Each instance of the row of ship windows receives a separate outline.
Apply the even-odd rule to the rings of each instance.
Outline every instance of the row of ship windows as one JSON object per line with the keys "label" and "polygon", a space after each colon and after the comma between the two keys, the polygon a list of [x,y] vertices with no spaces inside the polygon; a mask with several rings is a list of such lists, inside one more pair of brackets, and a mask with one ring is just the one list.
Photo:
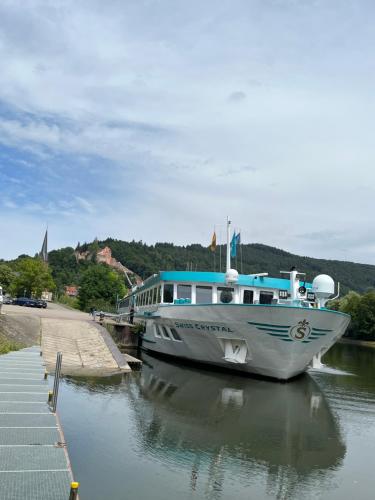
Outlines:
{"label": "row of ship windows", "polygon": [[175,328],[165,327],[167,326],[157,325],[155,323],[154,328],[154,333],[155,337],[159,338],[163,338],[167,340],[172,340],[182,342],[182,340]]}
{"label": "row of ship windows", "polygon": [[[157,286],[143,292],[135,296],[135,306],[143,306],[161,303],[161,287]],[[197,285],[195,288],[195,304],[213,303],[213,290],[212,286]],[[233,295],[234,289],[229,287],[217,287],[217,303],[231,303],[233,299]],[[192,300],[192,285],[181,284],[177,284],[176,296],[177,300],[183,299],[188,302]],[[163,303],[174,303],[174,284],[164,284],[163,291]],[[271,304],[273,300],[274,296],[273,292],[267,291],[260,291],[259,296],[259,304]],[[252,304],[254,299],[254,294],[253,290],[244,290],[242,304]],[[130,298],[126,298],[120,302],[119,307],[129,307]]]}

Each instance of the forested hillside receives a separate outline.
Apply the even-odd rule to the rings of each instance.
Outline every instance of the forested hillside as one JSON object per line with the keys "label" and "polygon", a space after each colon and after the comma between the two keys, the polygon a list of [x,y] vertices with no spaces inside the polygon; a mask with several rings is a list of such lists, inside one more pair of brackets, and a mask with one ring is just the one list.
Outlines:
{"label": "forested hillside", "polygon": [[[371,288],[375,288],[375,266],[341,261],[317,259],[294,255],[279,249],[260,244],[247,244],[238,250],[238,259],[233,259],[232,266],[245,273],[267,272],[272,276],[280,276],[280,270],[288,270],[294,265],[300,272],[306,272],[308,281],[312,280],[317,274],[324,273],[331,275],[336,281],[340,281],[343,293],[352,290],[363,292]],[[171,243],[158,243],[154,245],[148,245],[142,242],[127,242],[110,238],[105,240],[81,245],[75,249],[81,252],[95,248],[111,247],[113,257],[143,278],[162,270],[186,270],[188,267],[199,271],[219,271],[220,247],[216,249],[215,256],[209,249],[198,244],[183,246],[177,246]],[[49,256],[49,263],[55,281],[59,290],[65,285],[78,284],[81,275],[96,259],[77,262],[72,248],[68,247],[58,250],[50,251]],[[221,267],[223,271],[225,266],[225,248],[222,247]]]}

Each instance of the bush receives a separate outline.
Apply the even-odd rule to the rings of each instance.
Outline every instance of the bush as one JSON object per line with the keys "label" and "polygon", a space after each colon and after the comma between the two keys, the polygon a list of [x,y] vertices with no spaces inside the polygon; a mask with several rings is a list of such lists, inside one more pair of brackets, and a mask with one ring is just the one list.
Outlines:
{"label": "bush", "polygon": [[62,295],[58,298],[57,302],[68,306],[75,309],[79,309],[79,305],[77,297],[71,297],[66,295]]}
{"label": "bush", "polygon": [[7,340],[3,335],[0,335],[0,354],[6,354],[12,351],[16,351],[22,348],[23,346],[15,342]]}

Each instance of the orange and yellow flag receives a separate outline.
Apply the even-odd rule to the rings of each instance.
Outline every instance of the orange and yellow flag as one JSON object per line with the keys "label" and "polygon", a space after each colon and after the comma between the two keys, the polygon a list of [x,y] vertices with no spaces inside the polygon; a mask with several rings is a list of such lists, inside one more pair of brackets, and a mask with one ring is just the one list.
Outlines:
{"label": "orange and yellow flag", "polygon": [[214,231],[212,238],[212,239],[211,243],[210,248],[212,252],[215,252],[217,244],[216,239],[216,232]]}

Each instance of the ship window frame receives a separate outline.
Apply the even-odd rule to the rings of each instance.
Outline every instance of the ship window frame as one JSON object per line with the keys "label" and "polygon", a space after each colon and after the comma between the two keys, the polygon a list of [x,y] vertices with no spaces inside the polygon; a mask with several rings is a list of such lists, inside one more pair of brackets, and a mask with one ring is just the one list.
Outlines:
{"label": "ship window frame", "polygon": [[[244,291],[243,289],[243,293],[242,302],[244,304],[254,304],[254,290],[250,289],[245,289]],[[246,301],[245,303],[245,294],[247,294],[247,293],[251,294],[251,303],[250,301]]]}
{"label": "ship window frame", "polygon": [[[173,304],[174,300],[174,284],[172,283],[164,283],[163,290],[163,303],[168,304]],[[166,290],[167,286],[170,294],[170,287],[172,292],[171,296],[171,300],[166,300]]]}
{"label": "ship window frame", "polygon": [[[192,299],[192,284],[187,283],[178,283],[177,286],[177,291],[176,298],[179,299],[187,299],[191,301]],[[185,292],[182,292],[181,297],[180,294],[179,289],[180,287],[184,287],[189,289],[190,291],[190,295],[182,295]]]}
{"label": "ship window frame", "polygon": [[162,335],[161,337],[158,327],[158,325],[156,324],[153,325],[154,331],[154,336],[157,338],[162,338]]}
{"label": "ship window frame", "polygon": [[159,331],[161,331],[162,337],[163,339],[167,340],[171,340],[171,337],[167,329],[168,328],[162,325],[159,325]]}
{"label": "ship window frame", "polygon": [[182,342],[182,339],[175,328],[173,327],[168,327],[168,329],[173,340],[177,342]]}
{"label": "ship window frame", "polygon": [[[196,285],[196,298],[195,303],[198,304],[213,303],[213,287],[208,285]],[[203,289],[212,291],[211,292],[211,299],[209,302],[205,301],[200,302],[196,299],[198,299],[198,292],[197,294],[198,289]]]}
{"label": "ship window frame", "polygon": [[[265,305],[269,305],[272,304],[272,301],[274,297],[274,293],[273,291],[265,290],[260,290],[259,295],[259,304]],[[264,297],[266,296],[270,297],[270,301],[263,302],[261,298],[262,297],[262,293]]]}

